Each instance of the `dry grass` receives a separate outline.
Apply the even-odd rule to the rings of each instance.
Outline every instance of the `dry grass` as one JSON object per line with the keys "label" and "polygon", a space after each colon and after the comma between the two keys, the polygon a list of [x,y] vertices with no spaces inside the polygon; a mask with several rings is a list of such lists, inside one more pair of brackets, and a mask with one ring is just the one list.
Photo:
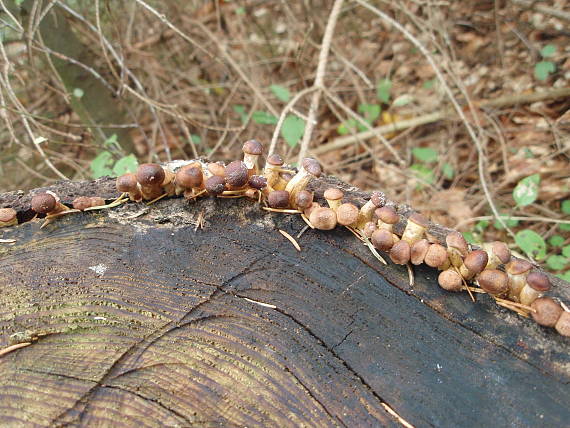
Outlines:
{"label": "dry grass", "polygon": [[[569,232],[560,230],[557,222],[569,219],[561,213],[560,202],[569,197],[570,96],[560,97],[551,91],[570,87],[568,8],[563,0],[536,2],[532,11],[526,2],[487,1],[483,2],[345,0],[333,29],[327,57],[322,45],[333,2],[322,0],[296,2],[247,0],[227,1],[97,1],[89,2],[65,1],[25,1],[28,13],[23,19],[12,6],[13,18],[2,13],[5,37],[0,74],[3,127],[0,160],[2,190],[27,189],[62,178],[83,179],[91,177],[90,164],[111,134],[121,132],[120,145],[112,150],[117,159],[133,149],[140,161],[201,157],[226,160],[239,157],[242,142],[253,137],[269,145],[276,127],[252,121],[253,111],[263,111],[279,118],[285,108],[304,119],[316,117],[315,127],[303,144],[291,147],[276,133],[275,148],[293,163],[301,150],[318,157],[327,172],[365,189],[381,189],[394,199],[409,203],[440,223],[470,231],[479,218],[492,218],[499,211],[527,219],[512,230],[533,229],[545,238],[561,234],[568,245]],[[87,123],[77,101],[91,109],[96,97],[76,98],[55,61],[76,65],[85,79],[96,80],[112,97],[112,106],[122,114],[119,121]],[[65,20],[84,49],[79,57],[64,56],[47,39],[42,26],[53,13]],[[517,209],[511,195],[519,179],[536,173],[541,175],[540,195],[533,204]],[[368,126],[359,105],[379,104],[376,85],[384,78],[392,81],[391,99],[382,105],[383,114]],[[546,43],[558,46],[552,60],[557,70],[545,81],[536,80],[532,72]],[[288,88],[292,96],[299,95],[290,105],[276,97],[269,88],[274,83]],[[507,230],[488,227],[481,230],[481,239],[512,239]],[[438,155],[433,163],[420,162],[414,155],[414,148],[432,148]],[[338,127],[350,119],[364,130],[339,136]],[[385,127],[395,121],[407,125],[395,133]]]}

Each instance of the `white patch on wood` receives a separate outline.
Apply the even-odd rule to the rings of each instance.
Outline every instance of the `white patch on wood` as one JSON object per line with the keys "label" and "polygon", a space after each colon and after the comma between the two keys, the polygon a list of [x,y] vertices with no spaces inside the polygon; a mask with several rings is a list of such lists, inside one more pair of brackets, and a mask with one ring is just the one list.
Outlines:
{"label": "white patch on wood", "polygon": [[106,272],[108,268],[106,265],[102,264],[97,264],[99,265],[91,266],[88,268],[92,270],[96,273],[97,276],[102,276]]}

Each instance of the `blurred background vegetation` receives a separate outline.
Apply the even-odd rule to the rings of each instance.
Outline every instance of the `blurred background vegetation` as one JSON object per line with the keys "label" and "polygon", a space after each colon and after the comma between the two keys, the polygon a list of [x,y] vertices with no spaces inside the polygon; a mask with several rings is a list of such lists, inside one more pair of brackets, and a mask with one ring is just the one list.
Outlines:
{"label": "blurred background vegetation", "polygon": [[[392,199],[410,204],[439,223],[461,230],[471,242],[505,240],[517,254],[539,263],[565,279],[570,280],[570,83],[570,7],[565,0],[401,1],[344,0],[332,38],[314,131],[306,152],[320,161],[325,171],[365,190],[380,189]],[[198,158],[225,161],[241,157],[241,143],[254,137],[268,145],[281,115],[285,119],[276,135],[276,150],[295,165],[306,125],[323,36],[333,1],[327,0],[120,0],[1,0],[0,105],[0,191],[27,190],[63,179],[84,180],[131,171],[140,162]]]}

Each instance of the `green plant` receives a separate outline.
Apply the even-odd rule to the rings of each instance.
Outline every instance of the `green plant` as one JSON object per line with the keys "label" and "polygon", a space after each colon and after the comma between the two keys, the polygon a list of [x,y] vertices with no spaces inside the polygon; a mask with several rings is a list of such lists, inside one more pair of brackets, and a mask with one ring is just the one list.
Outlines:
{"label": "green plant", "polygon": [[540,174],[534,174],[520,180],[516,186],[513,191],[513,198],[519,208],[525,206],[532,204],[537,198],[540,184]]}
{"label": "green plant", "polygon": [[540,54],[542,56],[543,60],[537,63],[534,68],[534,75],[538,80],[543,81],[547,79],[552,72],[553,74],[556,70],[556,65],[551,61],[546,59],[553,56],[556,52],[556,46],[550,44],[545,46],[541,49]]}
{"label": "green plant", "polygon": [[91,174],[94,179],[104,176],[118,176],[130,172],[135,172],[137,168],[138,164],[137,160],[134,154],[130,154],[116,159],[113,153],[120,153],[121,149],[117,139],[117,135],[113,133],[104,143],[104,147],[107,149],[102,151],[91,161],[90,166]]}

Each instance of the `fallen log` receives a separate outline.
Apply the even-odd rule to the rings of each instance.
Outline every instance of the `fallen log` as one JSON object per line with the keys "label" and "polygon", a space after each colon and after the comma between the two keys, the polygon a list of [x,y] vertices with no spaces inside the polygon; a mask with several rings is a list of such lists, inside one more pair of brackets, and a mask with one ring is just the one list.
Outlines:
{"label": "fallen log", "polygon": [[[16,242],[0,244],[0,349],[10,350],[0,356],[0,423],[4,425],[226,426],[367,426],[411,424],[415,426],[563,426],[570,418],[570,363],[568,339],[494,304],[485,294],[474,305],[465,293],[447,293],[437,286],[437,271],[426,267],[415,268],[415,285],[409,286],[407,269],[389,263],[385,267],[346,229],[327,232],[307,230],[298,239],[300,253],[278,230],[296,237],[306,224],[297,216],[268,213],[246,199],[206,199],[191,203],[182,199],[164,199],[150,206],[131,203],[109,210],[78,213],[61,217],[41,230],[29,207],[30,195],[15,192],[0,195],[0,205],[17,208],[21,225],[3,229],[2,238]],[[117,196],[112,179],[85,183],[62,182],[51,188],[68,203],[77,196],[99,195],[109,200]],[[554,294],[569,301],[568,283],[554,281]],[[313,183],[318,196],[333,180],[328,178]],[[429,232],[440,239],[449,231],[434,225]],[[349,196],[359,202],[364,195],[352,189]]]}

